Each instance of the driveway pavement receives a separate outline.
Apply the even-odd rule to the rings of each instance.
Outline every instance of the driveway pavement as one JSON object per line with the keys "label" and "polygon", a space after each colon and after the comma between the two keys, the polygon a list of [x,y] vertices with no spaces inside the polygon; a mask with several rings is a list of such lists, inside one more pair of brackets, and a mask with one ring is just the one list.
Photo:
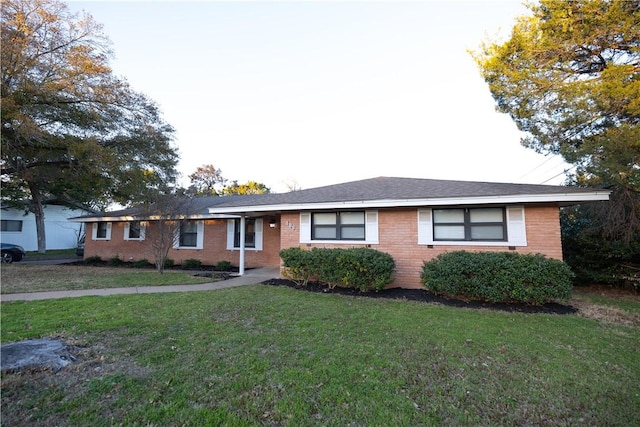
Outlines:
{"label": "driveway pavement", "polygon": [[244,275],[232,277],[226,280],[203,284],[193,285],[155,286],[100,289],[74,290],[9,294],[0,295],[0,301],[27,301],[88,296],[100,296],[126,294],[137,294],[202,291],[221,289],[259,283],[271,279],[279,277],[279,268],[257,268],[255,269],[246,270]]}

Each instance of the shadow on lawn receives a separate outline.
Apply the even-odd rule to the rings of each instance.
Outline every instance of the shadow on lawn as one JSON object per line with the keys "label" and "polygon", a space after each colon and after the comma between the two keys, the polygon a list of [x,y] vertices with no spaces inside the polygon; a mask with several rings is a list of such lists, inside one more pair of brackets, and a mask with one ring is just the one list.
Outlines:
{"label": "shadow on lawn", "polygon": [[539,305],[495,303],[481,301],[447,298],[438,296],[427,290],[417,289],[394,288],[386,289],[376,292],[361,292],[355,289],[339,288],[337,287],[330,290],[328,286],[315,282],[310,282],[305,286],[301,286],[292,281],[284,279],[272,279],[261,283],[265,285],[280,286],[285,286],[305,291],[312,292],[344,295],[356,297],[381,298],[396,299],[432,303],[455,307],[496,310],[508,312],[535,313],[558,314],[574,314],[578,311],[574,306],[555,303],[547,303],[543,305]]}

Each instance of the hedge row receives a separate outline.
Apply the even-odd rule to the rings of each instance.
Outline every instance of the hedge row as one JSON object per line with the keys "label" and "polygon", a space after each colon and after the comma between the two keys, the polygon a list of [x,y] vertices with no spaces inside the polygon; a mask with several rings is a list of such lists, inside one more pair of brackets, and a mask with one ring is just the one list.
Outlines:
{"label": "hedge row", "polygon": [[439,295],[460,296],[496,302],[517,302],[533,304],[542,304],[555,299],[566,300],[571,297],[573,274],[569,267],[562,261],[547,258],[540,254],[520,254],[513,252],[476,252],[457,251],[443,254],[423,264],[421,279],[423,285],[429,290]]}
{"label": "hedge row", "polygon": [[313,248],[309,250],[304,250],[298,247],[282,249],[280,253],[285,268],[283,275],[301,285],[306,285],[311,279],[326,284],[331,288],[338,287],[354,288],[363,292],[371,290],[382,290],[389,284],[393,282],[392,275],[395,268],[395,262],[389,254],[368,248],[329,249],[325,248]]}

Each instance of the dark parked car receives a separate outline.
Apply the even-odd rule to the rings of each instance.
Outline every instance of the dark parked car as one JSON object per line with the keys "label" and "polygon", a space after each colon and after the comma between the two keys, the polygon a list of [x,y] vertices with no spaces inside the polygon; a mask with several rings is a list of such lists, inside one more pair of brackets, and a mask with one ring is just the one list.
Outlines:
{"label": "dark parked car", "polygon": [[7,243],[1,243],[1,257],[2,263],[9,263],[21,261],[26,255],[24,248],[18,245]]}

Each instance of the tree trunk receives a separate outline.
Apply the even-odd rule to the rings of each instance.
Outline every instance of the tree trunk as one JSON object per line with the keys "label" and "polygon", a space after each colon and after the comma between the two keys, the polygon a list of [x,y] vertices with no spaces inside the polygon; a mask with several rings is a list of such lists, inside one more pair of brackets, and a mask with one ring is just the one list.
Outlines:
{"label": "tree trunk", "polygon": [[38,253],[46,253],[46,244],[45,221],[44,207],[42,201],[42,196],[36,183],[28,183],[31,196],[31,200],[32,202],[30,210],[34,213],[36,226]]}

